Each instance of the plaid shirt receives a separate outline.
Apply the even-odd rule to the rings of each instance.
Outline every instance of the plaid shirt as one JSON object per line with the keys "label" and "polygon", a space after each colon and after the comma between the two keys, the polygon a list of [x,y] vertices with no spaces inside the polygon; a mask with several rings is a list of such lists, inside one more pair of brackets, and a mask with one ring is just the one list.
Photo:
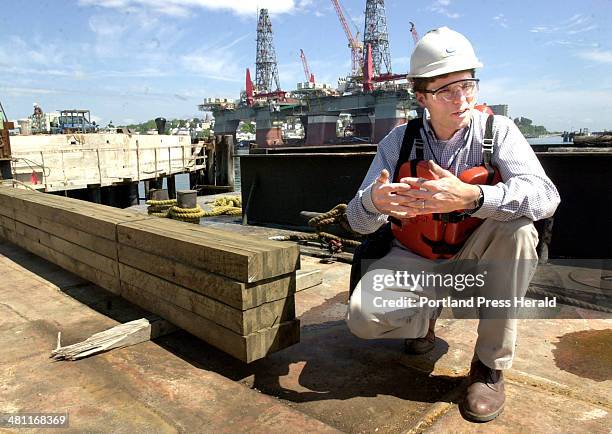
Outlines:
{"label": "plaid shirt", "polygon": [[[510,221],[524,216],[536,221],[553,215],[560,201],[557,189],[545,173],[533,150],[511,119],[503,116],[495,116],[494,127],[492,163],[500,172],[503,181],[495,185],[482,185],[484,200],[482,207],[472,215],[481,219],[490,218],[501,221]],[[424,142],[424,159],[436,161],[444,168],[457,175],[468,169],[482,164],[482,146],[487,115],[477,110],[472,110],[472,119],[469,126],[459,131],[448,141],[438,141],[426,118],[420,134]],[[379,144],[376,155],[356,195],[348,204],[347,215],[349,223],[355,231],[365,234],[374,232],[386,222],[388,216],[379,212],[371,201],[371,188],[383,168],[387,169],[392,176],[398,160],[406,125],[395,127]],[[410,159],[415,159],[415,151],[413,147]]]}

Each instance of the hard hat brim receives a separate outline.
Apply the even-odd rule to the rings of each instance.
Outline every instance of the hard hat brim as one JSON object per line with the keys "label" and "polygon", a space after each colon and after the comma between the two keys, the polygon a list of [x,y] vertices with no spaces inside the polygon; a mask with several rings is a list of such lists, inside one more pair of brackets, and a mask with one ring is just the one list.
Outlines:
{"label": "hard hat brim", "polygon": [[466,62],[460,62],[449,64],[447,60],[445,59],[439,63],[443,62],[447,65],[438,67],[438,65],[434,64],[428,65],[427,71],[422,72],[418,74],[411,73],[407,74],[407,78],[429,78],[456,72],[474,69],[483,67],[482,63],[478,61]]}

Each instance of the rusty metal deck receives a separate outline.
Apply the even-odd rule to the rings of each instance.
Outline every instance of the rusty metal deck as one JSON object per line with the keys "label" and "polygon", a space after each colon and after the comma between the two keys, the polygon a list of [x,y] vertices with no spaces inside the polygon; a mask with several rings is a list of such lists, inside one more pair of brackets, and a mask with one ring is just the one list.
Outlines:
{"label": "rusty metal deck", "polygon": [[[612,321],[595,312],[584,310],[580,320],[521,320],[515,365],[507,374],[507,408],[494,422],[480,425],[464,421],[457,408],[476,337],[476,320],[439,320],[437,348],[428,356],[412,357],[401,355],[402,341],[390,340],[363,341],[351,335],[343,321],[346,310],[349,265],[302,256],[302,269],[321,269],[324,283],[296,294],[296,308],[302,324],[301,343],[246,366],[182,331],[149,342],[73,362],[53,362],[48,357],[56,342],[57,331],[62,331],[64,345],[76,342],[115,324],[144,316],[143,312],[116,297],[6,242],[0,243],[0,265],[3,277],[0,287],[0,412],[36,411],[69,412],[72,432],[324,432],[328,431],[394,433],[399,432],[575,432],[608,433],[612,422]],[[204,224],[233,225],[235,229],[266,237],[278,231],[267,228],[244,227],[219,219]]]}

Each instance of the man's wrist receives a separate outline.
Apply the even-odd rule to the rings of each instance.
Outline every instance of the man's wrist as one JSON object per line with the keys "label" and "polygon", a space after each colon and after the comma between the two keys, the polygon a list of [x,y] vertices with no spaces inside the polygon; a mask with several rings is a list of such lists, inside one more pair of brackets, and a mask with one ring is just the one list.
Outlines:
{"label": "man's wrist", "polygon": [[474,185],[477,189],[474,189],[475,195],[476,198],[466,210],[466,213],[471,214],[472,214],[480,209],[484,201],[484,196],[482,188],[478,185]]}

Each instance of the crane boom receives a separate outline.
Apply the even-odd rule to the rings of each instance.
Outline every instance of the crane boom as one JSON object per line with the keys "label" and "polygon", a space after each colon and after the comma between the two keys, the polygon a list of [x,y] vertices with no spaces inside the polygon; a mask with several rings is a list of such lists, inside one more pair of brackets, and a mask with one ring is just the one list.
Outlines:
{"label": "crane boom", "polygon": [[310,71],[308,63],[304,52],[303,49],[300,49],[300,56],[302,61],[305,77],[307,82],[315,83],[314,82],[314,76]]}
{"label": "crane boom", "polygon": [[410,31],[415,45],[418,43],[419,37],[418,33],[417,33],[415,25],[413,22],[409,22],[410,26],[411,24]]}
{"label": "crane boom", "polygon": [[348,40],[348,44],[351,49],[352,59],[352,75],[357,76],[361,75],[361,68],[363,61],[363,45],[352,33],[341,7],[339,0],[331,0],[345,33]]}

